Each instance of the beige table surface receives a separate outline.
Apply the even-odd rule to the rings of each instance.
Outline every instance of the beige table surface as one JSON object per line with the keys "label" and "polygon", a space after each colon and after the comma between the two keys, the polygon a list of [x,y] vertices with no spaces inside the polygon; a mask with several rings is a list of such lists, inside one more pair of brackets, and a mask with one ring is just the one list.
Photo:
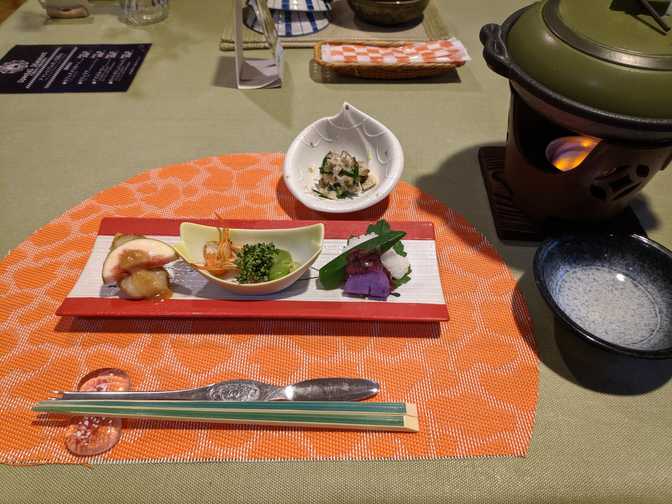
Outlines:
{"label": "beige table surface", "polygon": [[[119,22],[116,3],[97,2],[95,18],[74,22],[47,23],[37,0],[30,0],[0,27],[0,55],[16,44],[44,43],[149,42],[154,44],[128,94],[0,95],[0,254],[4,254],[34,230],[88,196],[149,168],[216,154],[257,151],[282,151],[307,123],[336,111],[345,99],[384,122],[397,134],[406,152],[405,178],[462,213],[489,237],[518,277],[535,323],[540,359],[540,395],[536,424],[528,457],[406,462],[350,463],[238,463],[123,465],[84,467],[48,466],[25,468],[0,466],[0,502],[292,502],[539,502],[672,503],[672,364],[605,357],[558,328],[535,288],[530,268],[535,247],[501,243],[495,234],[476,158],[478,146],[504,141],[509,94],[506,81],[488,70],[481,58],[478,31],[486,22],[499,22],[525,2],[518,0],[436,0],[454,34],[463,41],[475,60],[459,71],[459,82],[321,84],[310,78],[309,50],[287,50],[286,80],[282,89],[242,92],[232,89],[232,54],[218,51],[224,0],[173,0],[169,19],[147,28],[131,28]],[[672,247],[672,174],[669,170],[658,175],[635,206],[652,238]]]}

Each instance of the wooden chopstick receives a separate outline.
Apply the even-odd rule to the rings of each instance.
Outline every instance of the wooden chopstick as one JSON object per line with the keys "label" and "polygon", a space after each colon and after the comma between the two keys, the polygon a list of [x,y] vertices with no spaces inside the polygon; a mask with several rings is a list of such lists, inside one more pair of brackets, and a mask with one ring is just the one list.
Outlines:
{"label": "wooden chopstick", "polygon": [[83,415],[117,417],[232,423],[240,424],[294,426],[331,428],[418,432],[419,428],[416,405],[405,403],[377,403],[316,401],[296,402],[224,402],[202,401],[170,401],[156,400],[148,401],[126,400],[52,400],[39,402],[33,407],[33,411],[69,415]]}
{"label": "wooden chopstick", "polygon": [[266,411],[285,411],[332,412],[352,414],[369,414],[373,413],[390,414],[400,414],[417,416],[417,410],[414,404],[399,402],[368,402],[346,401],[223,401],[201,400],[180,400],[146,399],[142,400],[132,399],[52,399],[36,403],[39,405],[54,406],[108,406],[131,407],[156,407],[195,408],[209,410],[232,410],[249,411],[253,410]]}

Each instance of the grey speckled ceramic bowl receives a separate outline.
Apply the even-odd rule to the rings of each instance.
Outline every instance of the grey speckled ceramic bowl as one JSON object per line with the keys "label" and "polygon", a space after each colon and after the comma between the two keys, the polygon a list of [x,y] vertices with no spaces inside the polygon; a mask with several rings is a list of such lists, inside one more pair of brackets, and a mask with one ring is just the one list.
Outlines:
{"label": "grey speckled ceramic bowl", "polygon": [[371,24],[389,26],[404,24],[415,20],[421,17],[430,0],[348,0],[348,4],[358,17]]}
{"label": "grey speckled ceramic bowl", "polygon": [[534,261],[534,274],[537,285],[543,297],[556,314],[578,334],[604,348],[633,356],[655,358],[672,358],[672,252],[652,240],[636,235],[598,234],[573,234],[547,240],[537,250]]}

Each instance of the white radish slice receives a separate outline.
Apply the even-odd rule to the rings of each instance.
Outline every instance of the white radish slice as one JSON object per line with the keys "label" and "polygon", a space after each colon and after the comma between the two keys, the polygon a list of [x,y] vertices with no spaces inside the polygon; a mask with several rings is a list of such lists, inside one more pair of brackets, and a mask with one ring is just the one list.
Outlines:
{"label": "white radish slice", "polygon": [[410,263],[407,257],[398,254],[392,249],[390,249],[381,255],[381,261],[383,265],[394,279],[400,279],[406,275],[410,268]]}

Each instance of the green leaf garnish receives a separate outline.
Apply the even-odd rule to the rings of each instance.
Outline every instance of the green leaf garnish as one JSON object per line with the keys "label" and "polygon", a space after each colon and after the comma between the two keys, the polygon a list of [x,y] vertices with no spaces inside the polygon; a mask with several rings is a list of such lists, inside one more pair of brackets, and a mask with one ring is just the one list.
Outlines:
{"label": "green leaf garnish", "polygon": [[[386,233],[390,232],[391,230],[389,223],[382,219],[375,224],[369,225],[367,228],[367,234],[373,233],[379,236]],[[397,241],[392,248],[397,254],[404,257],[407,256],[402,241]]]}
{"label": "green leaf garnish", "polygon": [[407,283],[411,280],[411,276],[412,270],[409,266],[409,270],[407,272],[402,278],[398,279],[392,278],[392,282],[393,290],[398,288],[402,285]]}
{"label": "green leaf garnish", "polygon": [[372,224],[367,227],[367,234],[373,233],[379,235],[383,234],[390,231],[390,227],[387,221],[380,219],[376,224]]}
{"label": "green leaf garnish", "polygon": [[320,174],[331,173],[331,170],[328,170],[326,164],[327,166],[328,155],[324,157],[321,165],[319,169]]}
{"label": "green leaf garnish", "polygon": [[404,257],[407,256],[407,252],[406,254],[403,244],[401,242],[397,242],[393,248],[394,251],[399,255]]}

